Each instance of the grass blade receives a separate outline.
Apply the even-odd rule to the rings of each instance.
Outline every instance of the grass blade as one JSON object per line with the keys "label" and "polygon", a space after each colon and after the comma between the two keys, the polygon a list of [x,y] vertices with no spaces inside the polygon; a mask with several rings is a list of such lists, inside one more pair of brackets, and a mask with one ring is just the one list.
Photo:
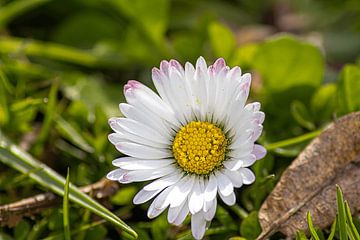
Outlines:
{"label": "grass blade", "polygon": [[36,142],[34,148],[34,150],[35,154],[39,154],[43,149],[44,143],[48,135],[53,120],[56,113],[57,95],[58,91],[59,83],[56,79],[51,87],[46,108],[46,111],[42,126]]}
{"label": "grass blade", "polygon": [[352,218],[351,211],[349,205],[347,201],[345,201],[345,207],[346,217],[349,228],[349,229],[351,233],[355,240],[356,239],[360,239],[360,236],[356,228]]}
{"label": "grass blade", "polygon": [[[0,131],[0,161],[5,164],[23,173],[26,173],[40,168],[43,170],[33,172],[28,176],[39,184],[59,195],[63,197],[64,193],[65,179],[56,172],[44,164],[33,158],[32,156],[25,152],[17,146],[11,143]],[[136,232],[127,225],[118,217],[106,208],[87,195],[83,193],[77,188],[70,183],[69,190],[69,200],[82,206],[127,232],[131,235],[136,238],[137,236]]]}
{"label": "grass blade", "polygon": [[90,153],[93,153],[94,151],[93,147],[88,144],[86,140],[82,137],[78,130],[74,128],[71,124],[61,117],[57,116],[55,122],[56,120],[56,127],[60,133],[61,134],[77,146],[83,150]]}
{"label": "grass blade", "polygon": [[120,58],[113,58],[109,59],[108,57],[96,55],[94,52],[81,50],[76,48],[54,43],[43,42],[35,40],[22,39],[20,38],[7,37],[5,38],[0,38],[0,53],[5,54],[15,53],[51,59],[64,62],[90,67],[118,68],[124,65],[124,60]]}
{"label": "grass blade", "polygon": [[333,239],[335,235],[337,223],[336,218],[335,219],[331,227],[331,230],[329,235],[328,240],[333,240]]}
{"label": "grass blade", "polygon": [[19,0],[8,3],[7,5],[1,7],[0,12],[0,28],[7,24],[9,22],[17,16],[21,15],[21,14],[49,1],[50,0]]}
{"label": "grass blade", "polygon": [[320,240],[320,239],[313,225],[313,224],[310,212],[307,213],[307,218],[309,230],[312,237],[316,240]]}
{"label": "grass blade", "polygon": [[346,221],[345,205],[344,203],[342,191],[338,185],[336,185],[337,200],[338,210],[338,219],[339,232],[340,240],[347,240],[347,236]]}
{"label": "grass blade", "polygon": [[64,190],[63,203],[63,218],[64,232],[64,236],[65,240],[71,240],[70,228],[69,219],[69,181],[70,183],[69,176],[69,169],[68,167],[66,181]]}

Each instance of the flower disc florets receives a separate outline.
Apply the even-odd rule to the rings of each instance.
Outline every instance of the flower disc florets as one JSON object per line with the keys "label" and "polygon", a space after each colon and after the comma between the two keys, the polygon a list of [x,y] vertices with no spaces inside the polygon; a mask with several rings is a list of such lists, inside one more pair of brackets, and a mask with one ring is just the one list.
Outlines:
{"label": "flower disc florets", "polygon": [[173,143],[172,150],[177,163],[188,173],[194,173],[200,175],[206,175],[222,165],[223,160],[225,159],[225,155],[227,143],[227,139],[222,130],[213,124],[206,122],[197,122],[193,121],[180,129],[176,135]]}

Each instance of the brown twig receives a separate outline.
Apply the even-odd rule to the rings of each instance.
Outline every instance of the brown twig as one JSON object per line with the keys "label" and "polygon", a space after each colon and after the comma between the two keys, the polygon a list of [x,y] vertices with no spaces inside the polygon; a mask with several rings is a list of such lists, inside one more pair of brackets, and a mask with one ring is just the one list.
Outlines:
{"label": "brown twig", "polygon": [[[55,205],[61,202],[61,198],[54,193],[49,192],[40,194],[27,198],[21,200],[16,202],[0,206],[0,226],[7,226],[11,227],[16,225],[24,216],[31,216]],[[97,199],[102,199],[111,196],[120,188],[117,182],[110,181],[106,179],[102,179],[97,182],[80,188],[81,191],[85,193],[90,194]]]}

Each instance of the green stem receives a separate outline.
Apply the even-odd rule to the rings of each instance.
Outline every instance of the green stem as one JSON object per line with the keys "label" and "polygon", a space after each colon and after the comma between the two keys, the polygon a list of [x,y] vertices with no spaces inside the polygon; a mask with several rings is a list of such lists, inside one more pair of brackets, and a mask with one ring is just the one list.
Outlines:
{"label": "green stem", "polygon": [[321,129],[303,135],[288,139],[273,143],[265,145],[265,148],[269,151],[279,148],[281,148],[296,144],[312,139],[318,136],[322,131],[322,129]]}

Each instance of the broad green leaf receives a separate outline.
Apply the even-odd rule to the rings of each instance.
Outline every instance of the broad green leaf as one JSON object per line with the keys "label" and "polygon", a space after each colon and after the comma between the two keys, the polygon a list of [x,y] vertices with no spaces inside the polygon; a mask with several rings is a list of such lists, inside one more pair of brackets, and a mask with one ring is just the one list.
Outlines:
{"label": "broad green leaf", "polygon": [[122,205],[131,204],[132,202],[132,200],[137,191],[137,188],[134,186],[130,186],[126,187],[122,187],[115,195],[111,197],[110,201],[114,204],[118,205]]}
{"label": "broad green leaf", "polygon": [[[55,31],[53,39],[57,42],[64,44],[70,45],[75,47],[89,49],[95,46],[95,44],[103,40],[112,39],[119,39],[123,34],[123,30],[124,26],[117,20],[113,19],[109,16],[103,13],[95,11],[90,11],[86,10],[73,15],[72,15],[61,24]],[[91,26],[91,31],[89,31],[88,26]]]}
{"label": "broad green leaf", "polygon": [[337,204],[338,211],[337,216],[337,220],[339,228],[339,232],[340,240],[347,240],[346,218],[346,213],[344,201],[342,192],[339,186],[337,184],[336,188]]}
{"label": "broad green leaf", "polygon": [[234,35],[231,30],[227,27],[217,22],[213,22],[213,23],[209,25],[209,34],[210,40],[214,54],[217,57],[222,57],[226,59],[230,59],[235,49],[236,45],[236,43]]}
{"label": "broad green leaf", "polygon": [[23,240],[27,239],[27,236],[30,230],[30,224],[25,220],[23,220],[19,222],[14,229],[14,236],[16,240]]}
{"label": "broad green leaf", "polygon": [[330,83],[322,86],[319,88],[317,90],[314,94],[311,99],[311,110],[312,114],[316,119],[321,120],[327,120],[331,118],[332,113],[336,112],[335,111],[336,101],[336,97],[337,86],[334,84]]}
{"label": "broad green leaf", "polygon": [[310,212],[308,212],[307,215],[307,220],[310,233],[312,237],[316,240],[320,240],[320,239],[317,233],[315,228],[314,228]]}
{"label": "broad green leaf", "polygon": [[346,65],[342,71],[340,77],[338,84],[339,85],[338,96],[340,111],[343,114],[356,111],[360,109],[360,67],[353,65]]}
{"label": "broad green leaf", "polygon": [[230,61],[230,65],[233,66],[241,66],[242,69],[251,67],[257,52],[259,48],[259,45],[257,44],[251,43],[249,44],[243,45],[236,49]]}
{"label": "broad green leaf", "polygon": [[254,60],[254,67],[261,74],[266,91],[282,91],[299,86],[307,86],[315,88],[319,86],[323,80],[324,64],[324,59],[319,49],[311,44],[301,41],[293,37],[284,35],[267,41],[260,45]]}
{"label": "broad green leaf", "polygon": [[261,232],[261,227],[258,220],[258,212],[256,211],[254,211],[250,213],[247,218],[244,219],[241,223],[240,227],[240,231],[241,235],[247,239],[256,239],[256,238]]}
{"label": "broad green leaf", "polygon": [[[12,143],[0,132],[0,161],[5,164],[23,173],[34,170],[42,167],[43,171],[35,171],[28,176],[39,184],[48,189],[61,196],[65,195],[64,194],[65,179],[56,172],[44,164],[35,159],[30,155]],[[78,204],[112,223],[135,237],[138,235],[118,217],[106,208],[87,195],[83,193],[77,188],[74,185],[70,184],[69,189],[69,200]]]}
{"label": "broad green leaf", "polygon": [[65,240],[71,240],[70,224],[69,219],[69,188],[70,178],[69,169],[68,167],[67,174],[64,190],[63,203],[63,218],[64,236]]}
{"label": "broad green leaf", "polygon": [[161,44],[163,41],[164,34],[166,30],[167,24],[169,4],[169,0],[155,0],[151,1],[143,0],[106,0],[110,3],[118,10],[132,21],[138,29],[139,29],[152,41],[157,44]]}

